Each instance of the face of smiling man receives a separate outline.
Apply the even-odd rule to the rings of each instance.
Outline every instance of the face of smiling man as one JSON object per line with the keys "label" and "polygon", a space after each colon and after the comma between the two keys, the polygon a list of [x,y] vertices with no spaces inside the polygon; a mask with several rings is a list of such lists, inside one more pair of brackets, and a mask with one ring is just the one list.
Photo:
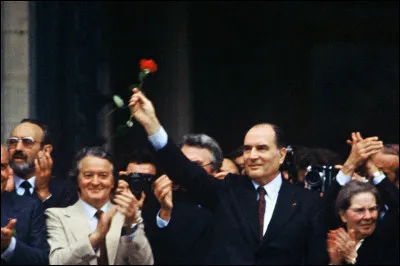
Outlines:
{"label": "face of smiling man", "polygon": [[244,140],[243,153],[245,168],[246,172],[249,177],[260,185],[265,185],[274,179],[279,173],[280,166],[283,162],[286,155],[286,148],[278,148],[276,141],[276,135],[273,127],[267,124],[260,124],[250,129],[246,135]]}
{"label": "face of smiling man", "polygon": [[88,156],[83,158],[80,162],[79,166],[79,170],[78,183],[80,191],[80,198],[87,203],[92,206],[99,209],[108,201],[110,200],[110,196],[111,192],[114,187],[113,166],[108,160],[97,157],[92,156]]}

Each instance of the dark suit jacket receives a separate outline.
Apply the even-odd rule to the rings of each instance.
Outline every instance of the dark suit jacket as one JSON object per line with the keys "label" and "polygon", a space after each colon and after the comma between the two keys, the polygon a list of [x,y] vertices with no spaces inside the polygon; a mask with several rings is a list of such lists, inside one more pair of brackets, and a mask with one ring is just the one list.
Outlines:
{"label": "dark suit jacket", "polygon": [[[380,212],[380,217],[382,217],[382,212],[384,212],[383,218],[379,218],[375,229],[372,235],[365,239],[358,252],[357,264],[361,265],[376,264],[374,265],[391,264],[399,264],[399,191],[397,187],[386,178],[385,178],[376,186],[381,197],[382,205],[387,205],[389,209],[382,209]],[[335,210],[335,201],[342,186],[335,180],[332,184],[325,199],[325,218],[328,231],[343,226],[339,217]]]}
{"label": "dark suit jacket", "polygon": [[[160,204],[155,204],[150,208],[155,208],[148,215],[150,203],[147,203],[143,211],[146,215],[145,222],[148,233],[149,240],[151,244],[156,265],[196,265],[203,264],[204,260],[204,253],[209,243],[209,228],[213,217],[211,211],[196,204],[186,192],[180,191],[173,191],[173,208],[170,221],[167,227],[163,228],[159,228],[156,224],[156,216],[160,208]],[[148,223],[153,224],[148,226]]]}
{"label": "dark suit jacket", "polygon": [[[49,199],[43,202],[44,209],[56,207],[67,207],[72,205],[77,202],[79,198],[76,187],[74,185],[71,181],[58,178],[52,178],[49,184],[49,190],[52,195]],[[40,200],[35,192],[32,196]],[[15,189],[14,191],[15,195],[16,193]]]}
{"label": "dark suit jacket", "polygon": [[49,248],[46,238],[46,227],[43,212],[44,211],[40,201],[10,193],[5,191],[1,196],[1,227],[7,226],[9,219],[17,218],[17,222],[15,227],[16,231],[16,246],[13,257],[8,262],[1,260],[1,264],[8,265],[34,264],[39,265],[48,264]]}
{"label": "dark suit jacket", "polygon": [[211,240],[209,244],[209,251],[205,256],[206,264],[321,264],[328,263],[328,258],[319,196],[307,190],[290,184],[284,180],[279,194],[273,215],[261,244],[258,238],[257,193],[248,177],[229,174],[222,181],[206,173],[204,169],[190,162],[174,144],[170,138],[167,145],[156,153],[156,158],[163,167],[170,178],[175,182],[185,187],[196,202],[214,212]]}

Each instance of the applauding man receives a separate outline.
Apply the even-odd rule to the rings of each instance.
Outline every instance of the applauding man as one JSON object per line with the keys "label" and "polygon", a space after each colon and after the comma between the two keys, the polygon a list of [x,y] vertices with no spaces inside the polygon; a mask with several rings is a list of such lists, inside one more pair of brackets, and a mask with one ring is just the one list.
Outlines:
{"label": "applauding man", "polygon": [[21,195],[37,198],[42,201],[45,209],[52,207],[66,207],[71,205],[77,201],[78,197],[76,191],[71,183],[59,178],[52,178],[52,172],[53,162],[51,157],[51,153],[53,149],[50,132],[45,124],[33,119],[23,119],[12,131],[7,141],[8,149],[10,156],[10,164],[14,172],[14,177],[9,180],[6,190]]}
{"label": "applauding man", "polygon": [[46,240],[46,232],[43,211],[40,201],[23,196],[19,196],[4,190],[8,180],[13,177],[13,172],[9,164],[8,153],[1,144],[1,265],[23,265],[27,264],[34,265],[43,265],[48,264],[48,246]]}
{"label": "applauding man", "polygon": [[122,264],[126,265],[147,264],[153,264],[153,257],[151,249],[145,234],[140,212],[137,207],[137,200],[131,192],[126,182],[117,179],[110,155],[98,146],[91,148],[83,148],[77,155],[74,168],[71,172],[71,177],[76,181],[80,199],[72,206],[65,208],[51,208],[46,211],[48,232],[49,236],[48,241],[50,245],[50,264],[92,264],[105,265]]}

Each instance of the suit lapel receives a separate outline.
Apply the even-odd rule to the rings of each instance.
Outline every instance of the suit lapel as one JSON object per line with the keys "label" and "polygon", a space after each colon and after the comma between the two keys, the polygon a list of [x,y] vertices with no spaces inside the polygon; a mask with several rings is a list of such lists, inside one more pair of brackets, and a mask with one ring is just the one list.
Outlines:
{"label": "suit lapel", "polygon": [[241,185],[237,186],[237,200],[240,210],[238,214],[239,219],[242,223],[243,227],[247,230],[244,232],[247,237],[251,235],[252,241],[250,242],[258,241],[258,224],[257,201],[257,193],[249,178],[246,178],[244,182]]}
{"label": "suit lapel", "polygon": [[[121,235],[121,231],[123,224],[125,220],[125,216],[118,212],[117,212],[112,221],[110,229],[106,237],[106,243],[108,260],[110,265],[114,265],[119,245],[119,243]],[[110,207],[114,206],[112,205],[112,203]]]}
{"label": "suit lapel", "polygon": [[77,201],[75,204],[65,209],[66,222],[68,223],[68,226],[71,230],[72,235],[74,236],[76,240],[82,237],[82,235],[88,235],[93,232],[92,231],[90,227],[89,221],[81,202]]}
{"label": "suit lapel", "polygon": [[299,203],[295,201],[295,192],[292,185],[283,180],[281,188],[279,192],[277,200],[271,220],[269,224],[266,232],[264,236],[263,243],[267,242],[275,236],[281,229],[290,219],[293,214],[294,214],[298,207]]}
{"label": "suit lapel", "polygon": [[11,196],[11,194],[5,191],[4,191],[2,195],[1,196],[1,227],[5,227],[8,223],[8,219],[11,218],[11,211],[13,204]]}

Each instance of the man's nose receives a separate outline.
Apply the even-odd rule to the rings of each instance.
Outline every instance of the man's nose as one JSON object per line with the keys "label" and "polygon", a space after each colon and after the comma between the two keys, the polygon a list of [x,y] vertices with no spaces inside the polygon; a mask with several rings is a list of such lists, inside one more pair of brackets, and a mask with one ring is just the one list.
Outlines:
{"label": "man's nose", "polygon": [[250,151],[250,158],[254,158],[253,159],[258,157],[258,150],[257,152],[256,148],[253,147]]}
{"label": "man's nose", "polygon": [[16,148],[15,147],[16,151],[20,150],[18,151],[22,151],[23,147],[24,147],[21,140],[20,139],[17,143]]}

